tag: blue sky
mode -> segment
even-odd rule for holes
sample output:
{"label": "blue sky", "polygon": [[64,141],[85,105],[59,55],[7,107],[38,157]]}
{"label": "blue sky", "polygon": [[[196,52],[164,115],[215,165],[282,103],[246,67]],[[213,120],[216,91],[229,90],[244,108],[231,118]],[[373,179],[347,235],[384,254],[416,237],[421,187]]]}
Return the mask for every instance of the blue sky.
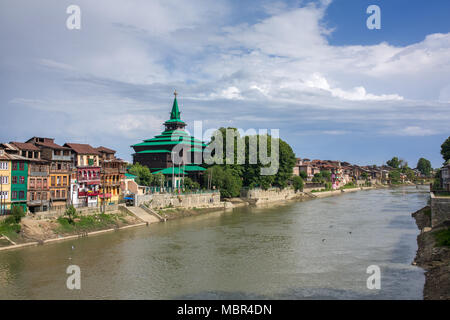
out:
{"label": "blue sky", "polygon": [[[446,16],[450,10],[449,1],[365,0],[277,1],[140,0],[111,2],[106,0],[50,1],[3,0],[0,4],[0,35],[2,42],[0,53],[0,112],[3,120],[0,129],[0,141],[22,141],[34,136],[55,137],[57,143],[76,142],[108,146],[118,151],[118,156],[130,161],[132,151],[130,145],[160,133],[171,109],[173,89],[177,88],[183,118],[193,131],[193,121],[202,120],[204,129],[231,126],[245,129],[280,129],[280,136],[291,144],[298,157],[333,159],[362,164],[382,164],[394,155],[404,159],[413,167],[421,156],[430,159],[434,167],[441,166],[440,144],[450,135],[450,21]],[[67,7],[75,2],[82,11],[82,30],[68,30],[65,25]],[[369,30],[366,26],[366,7],[375,3],[381,7],[381,30]]]}

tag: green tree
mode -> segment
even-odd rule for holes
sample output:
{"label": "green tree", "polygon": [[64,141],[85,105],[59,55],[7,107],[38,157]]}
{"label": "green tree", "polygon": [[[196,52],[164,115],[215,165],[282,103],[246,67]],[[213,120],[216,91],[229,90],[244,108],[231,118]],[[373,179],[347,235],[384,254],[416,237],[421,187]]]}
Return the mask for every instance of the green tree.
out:
{"label": "green tree", "polygon": [[300,171],[299,176],[300,174],[300,176],[303,180],[307,180],[307,173],[304,171]]}
{"label": "green tree", "polygon": [[368,175],[367,172],[362,172],[360,176],[361,178],[367,180],[368,179]]}
{"label": "green tree", "polygon": [[304,182],[302,178],[299,176],[294,176],[293,179],[293,186],[295,190],[296,191],[301,190],[299,191],[303,191],[304,186]]}
{"label": "green tree", "polygon": [[422,174],[426,176],[430,176],[430,173],[432,169],[430,161],[424,158],[420,158],[418,161],[417,166],[417,170],[419,170]]}
{"label": "green tree", "polygon": [[198,182],[194,181],[190,178],[189,177],[185,177],[184,180],[184,185],[186,189],[191,190],[200,189],[200,184]]}
{"label": "green tree", "polygon": [[441,146],[441,155],[443,156],[444,160],[444,162],[446,162],[450,160],[450,135],[444,142]]}
{"label": "green tree", "polygon": [[234,169],[225,167],[220,165],[216,165],[207,169],[203,177],[203,184],[207,187],[208,177],[212,177],[212,185],[219,189],[222,197],[227,198],[232,197],[236,197],[240,195],[240,191],[242,187],[242,180]]}
{"label": "green tree", "polygon": [[165,178],[164,174],[160,173],[155,173],[157,174],[153,174],[152,180],[151,184],[154,186],[159,187],[164,186]]}
{"label": "green tree", "polygon": [[433,186],[433,190],[440,190],[442,189],[441,178],[441,169],[437,169],[435,174],[434,177]]}
{"label": "green tree", "polygon": [[73,223],[76,216],[76,210],[74,206],[72,205],[71,205],[66,209],[65,214],[67,215],[69,223]]}
{"label": "green tree", "polygon": [[326,182],[327,181],[331,181],[331,172],[327,170],[323,170],[325,171],[321,171],[320,174]]}
{"label": "green tree", "polygon": [[398,159],[398,157],[393,157],[392,159],[387,161],[386,164],[391,167],[395,169],[399,168],[401,164],[401,160]]}
{"label": "green tree", "polygon": [[138,163],[136,163],[131,166],[128,171],[129,173],[137,176],[136,180],[137,184],[144,186],[151,186],[153,181],[153,176],[147,166],[144,166]]}
{"label": "green tree", "polygon": [[11,214],[11,215],[16,223],[20,223],[21,219],[25,216],[25,213],[22,207],[20,206],[15,205],[12,207]]}
{"label": "green tree", "polygon": [[389,177],[391,181],[392,184],[399,184],[401,181],[400,172],[401,174],[400,170],[396,169],[398,170],[393,170],[389,172]]}

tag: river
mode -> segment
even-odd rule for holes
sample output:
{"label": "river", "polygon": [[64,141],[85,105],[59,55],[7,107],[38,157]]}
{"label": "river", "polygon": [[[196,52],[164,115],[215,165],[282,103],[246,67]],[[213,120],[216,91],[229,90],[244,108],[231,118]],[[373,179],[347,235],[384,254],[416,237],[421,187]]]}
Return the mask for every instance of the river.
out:
{"label": "river", "polygon": [[[417,249],[416,238],[418,231],[411,213],[425,206],[429,195],[425,188],[403,187],[392,189],[382,189],[362,191],[326,198],[260,208],[237,208],[228,212],[217,212],[75,240],[11,251],[0,252],[0,299],[423,299],[424,272],[421,268],[411,265]],[[79,265],[81,272],[81,290],[69,290],[66,286],[68,265]],[[367,289],[367,268],[370,264],[379,266],[381,273],[381,289]]]}

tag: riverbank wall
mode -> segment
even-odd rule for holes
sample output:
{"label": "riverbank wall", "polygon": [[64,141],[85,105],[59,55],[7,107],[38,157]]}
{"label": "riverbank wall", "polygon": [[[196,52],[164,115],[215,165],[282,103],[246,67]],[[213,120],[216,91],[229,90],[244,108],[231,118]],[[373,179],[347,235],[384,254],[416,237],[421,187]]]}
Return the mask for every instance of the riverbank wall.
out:
{"label": "riverbank wall", "polygon": [[417,236],[418,249],[413,264],[425,269],[425,282],[423,292],[424,300],[450,300],[450,248],[445,246],[437,246],[436,233],[446,228],[442,224],[438,227],[432,228],[432,209],[429,205],[412,214],[421,233]]}
{"label": "riverbank wall", "polygon": [[292,188],[278,189],[280,188],[270,188],[266,190],[260,189],[244,189],[241,191],[240,198],[245,202],[256,205],[261,204],[276,202],[298,199],[301,199],[305,197],[305,193],[300,191],[296,191]]}
{"label": "riverbank wall", "polygon": [[450,222],[450,196],[440,196],[436,195],[432,192],[430,193],[431,215],[431,227],[434,228],[445,223]]}
{"label": "riverbank wall", "polygon": [[164,193],[158,194],[158,193],[146,195],[137,195],[135,199],[135,206],[140,206],[144,205],[152,209],[177,208],[189,209],[190,208],[204,208],[223,207],[226,205],[221,201],[219,192],[207,192],[205,193],[196,193],[178,194]]}

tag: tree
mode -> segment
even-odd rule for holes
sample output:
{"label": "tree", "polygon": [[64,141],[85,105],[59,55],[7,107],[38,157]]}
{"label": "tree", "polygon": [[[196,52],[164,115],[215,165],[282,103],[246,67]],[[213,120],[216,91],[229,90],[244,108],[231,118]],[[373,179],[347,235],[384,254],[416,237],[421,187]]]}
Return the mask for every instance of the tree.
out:
{"label": "tree", "polygon": [[215,165],[209,168],[208,168],[203,176],[203,182],[205,187],[208,181],[208,177],[212,177],[212,185],[219,189],[222,197],[227,198],[232,197],[236,197],[240,195],[240,191],[242,187],[242,180],[239,176],[237,172],[231,168],[229,168],[219,165]]}
{"label": "tree", "polygon": [[300,171],[300,175],[299,173],[300,177],[304,180],[307,180],[307,173],[304,171]]}
{"label": "tree", "polygon": [[299,191],[303,191],[304,183],[303,179],[299,176],[294,176],[293,179],[293,186],[295,190],[296,191],[301,190]]}
{"label": "tree", "polygon": [[366,173],[365,171],[361,173],[360,177],[363,179],[367,180],[368,178],[368,176],[367,171]]}
{"label": "tree", "polygon": [[444,160],[444,162],[446,162],[450,160],[450,135],[441,146],[441,155],[443,156]]}
{"label": "tree", "polygon": [[420,158],[418,161],[417,166],[417,170],[419,170],[423,175],[428,176],[429,176],[432,169],[430,161],[424,158]]}
{"label": "tree", "polygon": [[400,174],[400,170],[393,170],[389,172],[389,177],[390,179],[392,184],[399,184],[401,179]]}
{"label": "tree", "polygon": [[159,187],[164,186],[165,178],[164,174],[160,173],[155,173],[157,174],[153,174],[151,185]]}
{"label": "tree", "polygon": [[200,184],[198,182],[194,181],[190,178],[189,177],[185,177],[184,180],[184,185],[186,189],[191,190],[200,189]]}
{"label": "tree", "polygon": [[71,205],[66,209],[65,214],[67,215],[69,223],[73,223],[76,216],[76,210],[74,206],[72,205]]}
{"label": "tree", "polygon": [[386,164],[391,167],[395,169],[399,168],[401,164],[401,161],[397,158],[399,157],[393,157],[392,159],[387,161]]}
{"label": "tree", "polygon": [[320,173],[322,177],[323,177],[325,181],[331,181],[331,172],[327,170],[323,170],[325,171],[321,171]]}
{"label": "tree", "polygon": [[144,186],[151,186],[153,181],[153,177],[148,167],[142,165],[138,163],[136,163],[131,166],[128,171],[129,173],[137,176],[136,180],[137,184]]}
{"label": "tree", "polygon": [[16,223],[20,223],[21,219],[25,216],[25,213],[22,207],[20,206],[14,205],[12,208],[11,212],[11,216],[12,216]]}

